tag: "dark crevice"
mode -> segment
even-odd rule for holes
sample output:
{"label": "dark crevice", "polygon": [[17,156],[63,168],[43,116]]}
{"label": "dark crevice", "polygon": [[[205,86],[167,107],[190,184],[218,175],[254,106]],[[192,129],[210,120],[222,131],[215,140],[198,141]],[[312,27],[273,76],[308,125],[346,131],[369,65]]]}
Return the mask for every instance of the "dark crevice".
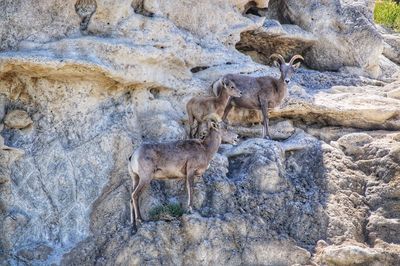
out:
{"label": "dark crevice", "polygon": [[75,10],[76,12],[79,16],[81,18],[80,27],[81,32],[86,32],[91,18],[92,16],[95,12],[97,8],[97,4],[95,0],[78,0],[75,4]]}
{"label": "dark crevice", "polygon": [[269,19],[273,19],[278,21],[282,24],[294,24],[289,15],[288,12],[287,4],[285,0],[271,0],[269,3],[268,7],[268,11],[265,16]]}
{"label": "dark crevice", "polygon": [[251,7],[251,8],[247,10],[246,14],[250,14],[255,15],[260,17],[264,17],[266,12],[267,12],[267,9],[263,9],[254,7]]}
{"label": "dark crevice", "polygon": [[160,97],[161,90],[158,88],[151,88],[150,91],[151,94],[153,95],[154,99],[159,99]]}
{"label": "dark crevice", "polygon": [[250,2],[246,4],[244,14],[251,15],[259,16],[260,17],[264,17],[266,16],[267,8],[258,8],[256,3],[253,1]]}
{"label": "dark crevice", "polygon": [[201,71],[205,70],[209,68],[209,66],[199,66],[195,67],[189,70],[193,73],[197,73]]}
{"label": "dark crevice", "polygon": [[227,65],[232,65],[236,63],[234,63],[229,61],[227,62],[215,65],[209,66],[197,66],[190,69],[191,72],[193,73],[197,73],[204,70],[209,69],[211,67],[216,67],[220,66],[224,64]]}
{"label": "dark crevice", "polygon": [[144,6],[144,0],[134,0],[131,4],[132,8],[134,9],[135,13],[140,14],[147,17],[153,17],[154,15],[153,13],[146,10]]}

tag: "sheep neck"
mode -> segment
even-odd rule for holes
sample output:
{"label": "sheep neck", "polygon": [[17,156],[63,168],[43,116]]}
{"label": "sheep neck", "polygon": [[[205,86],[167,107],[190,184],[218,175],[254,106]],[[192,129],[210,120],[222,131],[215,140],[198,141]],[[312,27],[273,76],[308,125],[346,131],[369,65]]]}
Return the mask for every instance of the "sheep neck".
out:
{"label": "sheep neck", "polygon": [[214,129],[210,129],[210,132],[206,138],[204,139],[203,144],[206,150],[206,153],[208,161],[211,161],[212,158],[217,151],[221,143],[221,137],[219,133],[219,132]]}
{"label": "sheep neck", "polygon": [[277,88],[277,92],[279,96],[279,99],[282,99],[287,93],[287,86],[285,82],[283,73],[282,72],[279,80]]}
{"label": "sheep neck", "polygon": [[222,88],[219,94],[216,99],[216,101],[217,105],[222,107],[225,108],[229,100],[230,96],[227,91],[226,87],[222,87]]}

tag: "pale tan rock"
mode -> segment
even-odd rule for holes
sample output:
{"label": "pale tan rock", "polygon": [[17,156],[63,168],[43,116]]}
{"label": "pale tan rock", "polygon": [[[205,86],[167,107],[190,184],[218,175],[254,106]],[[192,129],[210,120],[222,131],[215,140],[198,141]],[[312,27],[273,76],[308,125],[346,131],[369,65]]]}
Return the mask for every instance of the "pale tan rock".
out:
{"label": "pale tan rock", "polygon": [[27,127],[31,125],[33,122],[32,120],[26,111],[20,110],[14,110],[6,114],[4,121],[5,125],[10,128],[22,129]]}
{"label": "pale tan rock", "polygon": [[338,139],[338,141],[337,141],[347,155],[360,156],[364,151],[363,147],[367,144],[372,142],[373,138],[369,135],[365,133],[355,133],[351,134],[348,134]]}
{"label": "pale tan rock", "polygon": [[[262,25],[263,19],[260,18],[256,23],[248,18],[244,17],[235,7],[235,5],[243,6],[237,0],[231,1],[216,0],[194,1],[183,2],[179,0],[166,1],[160,0],[145,0],[145,9],[159,16],[166,16],[177,26],[188,30],[194,34],[200,37],[204,40],[215,39],[229,46],[234,46],[240,39],[240,32],[247,30],[253,29]],[[258,5],[265,7],[268,1],[256,1]],[[240,1],[247,4],[250,1]],[[226,23],[219,23],[222,19]]]}
{"label": "pale tan rock", "polygon": [[346,265],[363,264],[378,265],[378,261],[380,257],[380,253],[376,251],[365,246],[360,245],[343,245],[338,247],[332,246],[326,247],[322,256],[322,263],[326,263],[329,265]]}
{"label": "pale tan rock", "polygon": [[400,100],[400,88],[392,90],[387,93],[388,97],[389,97],[393,98],[398,99]]}
{"label": "pale tan rock", "polygon": [[346,135],[350,133],[357,132],[358,130],[354,128],[334,127],[314,127],[308,126],[303,128],[308,134],[309,134],[314,136],[319,139],[323,140],[324,142],[329,143],[332,141],[336,141],[337,140],[344,135]]}
{"label": "pale tan rock", "polygon": [[0,45],[0,51],[10,50],[19,47],[21,41],[40,42],[47,42],[58,38],[62,38],[79,32],[79,26],[80,18],[75,12],[74,5],[76,1],[70,1],[66,2],[61,0],[54,0],[50,1],[42,1],[37,3],[33,9],[30,1],[21,1],[16,9],[12,3],[4,3],[3,8],[3,12],[0,16],[0,36],[3,41]]}
{"label": "pale tan rock", "polygon": [[305,55],[306,64],[316,69],[333,70],[338,70],[344,66],[354,66],[362,69],[366,75],[377,77],[381,74],[379,66],[379,57],[382,53],[383,49],[383,41],[372,20],[372,9],[373,1],[356,1],[346,1],[336,0],[327,2],[316,0],[311,1],[307,0],[287,0],[284,5],[277,4],[272,7],[271,13],[276,14],[280,20],[289,23],[293,23],[317,37],[318,41],[309,50]]}
{"label": "pale tan rock", "polygon": [[400,62],[400,36],[399,34],[393,35],[395,34],[383,34],[384,42],[385,40],[383,54],[384,55],[391,60],[397,63],[398,65]]}

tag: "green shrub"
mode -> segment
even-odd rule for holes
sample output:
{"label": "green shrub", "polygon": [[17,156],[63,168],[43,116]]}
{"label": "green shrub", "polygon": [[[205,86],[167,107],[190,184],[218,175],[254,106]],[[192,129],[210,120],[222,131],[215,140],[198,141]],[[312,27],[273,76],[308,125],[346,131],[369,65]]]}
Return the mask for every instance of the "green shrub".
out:
{"label": "green shrub", "polygon": [[395,3],[395,1],[391,0],[378,0],[376,3],[374,13],[374,18],[376,23],[384,25],[388,27],[390,27],[397,31],[400,31],[400,4]]}
{"label": "green shrub", "polygon": [[175,203],[171,203],[169,204],[156,206],[150,210],[149,215],[151,220],[172,220],[176,218],[180,217],[183,215],[184,211],[180,204]]}

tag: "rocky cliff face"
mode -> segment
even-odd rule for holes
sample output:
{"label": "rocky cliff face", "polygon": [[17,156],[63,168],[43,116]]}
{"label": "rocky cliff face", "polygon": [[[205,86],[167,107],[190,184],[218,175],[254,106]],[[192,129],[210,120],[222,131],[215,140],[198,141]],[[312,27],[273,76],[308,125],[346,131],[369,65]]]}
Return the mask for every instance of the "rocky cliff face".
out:
{"label": "rocky cliff face", "polygon": [[[0,2],[0,119],[1,123],[0,154],[0,265],[63,265],[216,264],[305,265],[309,264],[346,265],[400,265],[400,114],[399,49],[400,37],[374,25],[371,14],[374,1],[208,0],[135,0],[39,1],[33,5],[30,0]],[[305,58],[305,67],[300,69],[289,86],[290,96],[281,109],[271,111],[272,141],[257,139],[261,132],[259,112],[235,109],[230,115],[231,130],[240,134],[241,140],[237,146],[223,145],[205,175],[195,182],[195,213],[170,221],[148,221],[134,232],[129,224],[129,201],[131,186],[127,170],[127,158],[142,141],[160,141],[184,139],[187,131],[186,102],[191,96],[209,94],[209,85],[223,74],[238,73],[255,76],[278,75],[277,70],[266,65],[269,55],[277,51],[287,57],[300,52]],[[184,203],[186,198],[183,181],[155,182],[142,197],[141,208],[148,220],[151,207],[172,202]]]}

